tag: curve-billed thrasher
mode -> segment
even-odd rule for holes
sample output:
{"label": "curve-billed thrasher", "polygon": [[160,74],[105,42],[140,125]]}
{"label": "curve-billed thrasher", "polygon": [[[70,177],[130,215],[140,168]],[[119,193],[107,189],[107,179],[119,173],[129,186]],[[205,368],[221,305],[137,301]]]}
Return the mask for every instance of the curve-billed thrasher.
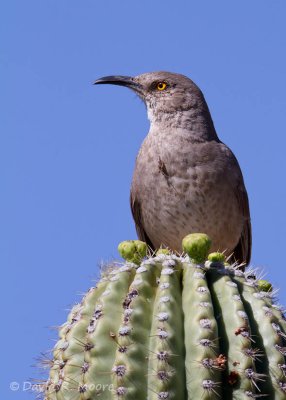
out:
{"label": "curve-billed thrasher", "polygon": [[134,77],[116,76],[108,76],[97,80],[95,84],[114,84],[128,87],[140,96],[146,104],[150,126],[150,130],[142,145],[136,160],[131,190],[131,207],[139,238],[155,249],[163,245],[181,253],[181,239],[189,233],[200,232],[208,234],[212,240],[212,251],[225,251],[227,255],[233,254],[233,259],[240,263],[244,262],[249,263],[251,252],[251,228],[248,198],[239,164],[230,149],[218,139],[207,104],[202,93],[192,80],[182,75],[166,72],[151,72]]}

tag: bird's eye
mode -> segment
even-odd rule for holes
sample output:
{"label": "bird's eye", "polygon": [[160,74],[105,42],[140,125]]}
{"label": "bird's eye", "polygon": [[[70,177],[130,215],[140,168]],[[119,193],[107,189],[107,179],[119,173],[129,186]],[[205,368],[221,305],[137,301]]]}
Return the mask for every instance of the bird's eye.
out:
{"label": "bird's eye", "polygon": [[162,91],[166,89],[167,88],[167,84],[164,82],[158,82],[156,86],[157,90]]}

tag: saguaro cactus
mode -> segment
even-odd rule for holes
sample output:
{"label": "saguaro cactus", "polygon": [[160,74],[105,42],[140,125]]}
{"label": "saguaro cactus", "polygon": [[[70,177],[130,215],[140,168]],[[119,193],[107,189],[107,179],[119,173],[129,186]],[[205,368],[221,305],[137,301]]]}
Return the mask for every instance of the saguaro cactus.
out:
{"label": "saguaro cactus", "polygon": [[206,236],[197,234],[186,237],[183,242],[185,252],[181,257],[163,250],[154,256],[146,256],[146,246],[138,241],[123,242],[118,248],[129,261],[120,266],[114,266],[104,272],[96,287],[90,289],[79,304],[75,305],[69,315],[68,320],[60,329],[60,339],[55,346],[50,364],[49,378],[45,385],[45,400],[93,400],[97,399],[142,400],[172,399],[181,400],[230,399],[247,400],[263,397],[278,400],[286,399],[286,324],[281,308],[275,304],[273,288],[265,281],[259,281],[251,271],[244,272],[238,266],[225,264],[223,254],[212,252],[205,261],[210,242]]}

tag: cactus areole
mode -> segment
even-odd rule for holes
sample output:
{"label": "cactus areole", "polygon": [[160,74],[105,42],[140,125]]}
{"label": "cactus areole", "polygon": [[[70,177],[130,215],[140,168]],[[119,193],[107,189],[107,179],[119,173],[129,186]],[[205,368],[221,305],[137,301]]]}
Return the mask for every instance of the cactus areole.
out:
{"label": "cactus areole", "polygon": [[206,236],[198,234],[192,237],[188,236],[184,243],[184,250],[191,253],[178,256],[162,250],[154,256],[145,256],[145,246],[135,241],[123,242],[118,249],[129,261],[106,270],[95,287],[90,289],[79,304],[75,305],[69,315],[68,320],[60,329],[60,340],[56,343],[50,365],[49,377],[44,386],[44,399],[49,400],[95,400],[99,399],[138,400],[158,400],[165,399],[188,400],[227,399],[247,400],[259,398],[286,400],[286,323],[280,307],[275,304],[273,288],[265,281],[259,282],[253,271],[243,271],[236,266],[225,263],[223,255],[214,252],[205,262],[210,242]]}

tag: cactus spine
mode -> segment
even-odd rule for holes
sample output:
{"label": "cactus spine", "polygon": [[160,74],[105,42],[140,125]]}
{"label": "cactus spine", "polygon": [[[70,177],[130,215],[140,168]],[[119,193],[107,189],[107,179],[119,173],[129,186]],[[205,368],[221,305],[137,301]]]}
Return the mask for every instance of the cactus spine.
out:
{"label": "cactus spine", "polygon": [[95,288],[90,289],[79,304],[72,309],[67,322],[60,328],[60,338],[54,349],[49,378],[45,385],[45,400],[93,400],[97,399],[140,400],[158,400],[163,399],[190,400],[225,399],[247,400],[263,397],[274,400],[286,400],[286,323],[280,307],[275,305],[273,288],[265,281],[258,281],[252,272],[244,272],[235,265],[228,266],[221,253],[212,253],[207,261],[203,260],[207,253],[210,242],[206,237],[196,235],[186,238],[183,248],[189,255],[177,256],[166,251],[159,251],[159,255],[142,258],[147,252],[142,242],[130,241],[120,245],[119,249],[129,260],[121,266],[111,268],[105,272]]}

